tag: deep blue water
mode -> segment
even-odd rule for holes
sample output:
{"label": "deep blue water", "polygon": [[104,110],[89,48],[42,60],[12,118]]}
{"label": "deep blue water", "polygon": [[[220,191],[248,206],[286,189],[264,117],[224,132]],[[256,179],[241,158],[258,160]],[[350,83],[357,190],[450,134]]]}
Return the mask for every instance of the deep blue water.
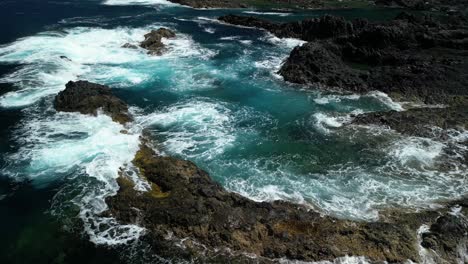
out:
{"label": "deep blue water", "polygon": [[[142,129],[148,129],[158,150],[164,154],[192,160],[228,189],[257,200],[283,199],[306,204],[320,211],[339,217],[369,221],[376,220],[379,209],[389,207],[426,207],[445,199],[454,199],[467,193],[466,168],[456,163],[458,170],[439,172],[437,164],[456,161],[442,151],[449,142],[458,151],[455,137],[448,142],[437,142],[425,139],[405,137],[384,129],[346,126],[351,114],[392,109],[401,110],[401,105],[378,93],[363,95],[337,95],[286,83],[275,73],[289,53],[301,41],[278,39],[262,31],[225,25],[215,21],[222,14],[246,12],[242,10],[199,10],[166,4],[132,5],[120,0],[109,1],[105,4],[99,1],[79,1],[57,2],[37,1],[4,1],[0,3],[0,44],[0,152],[0,224],[2,231],[0,242],[0,260],[28,263],[62,262],[66,245],[59,231],[62,227],[73,228],[98,245],[128,244],[142,232],[137,226],[122,227],[112,220],[97,216],[105,209],[104,198],[116,191],[115,179],[119,168],[130,162],[138,146]],[[68,80],[86,79],[111,86],[117,95],[130,105],[137,120],[125,128],[114,123],[107,116],[91,117],[74,114],[56,113],[51,107],[53,96],[62,89]],[[168,41],[169,52],[161,57],[151,57],[141,50],[129,50],[121,47],[125,42],[138,43],[146,32],[162,26],[177,31],[177,39]],[[290,21],[332,13],[350,18],[365,17],[371,20],[383,20],[395,16],[395,10],[343,10],[339,11],[313,11],[285,14],[253,14],[278,21]],[[83,245],[70,244],[77,247],[75,261],[113,262],[106,254]],[[130,134],[120,134],[121,129],[127,129]],[[59,56],[67,56],[71,61],[62,60]],[[124,5],[108,5],[118,2]]]}

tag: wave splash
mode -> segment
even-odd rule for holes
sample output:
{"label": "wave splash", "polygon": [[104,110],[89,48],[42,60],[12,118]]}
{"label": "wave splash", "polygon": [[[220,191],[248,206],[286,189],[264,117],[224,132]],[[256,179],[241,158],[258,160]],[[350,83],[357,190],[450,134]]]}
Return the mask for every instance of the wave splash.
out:
{"label": "wave splash", "polygon": [[116,6],[135,5],[154,6],[154,5],[173,6],[181,6],[179,5],[166,0],[106,0],[101,4],[105,5]]}
{"label": "wave splash", "polygon": [[33,104],[46,97],[55,94],[64,89],[64,85],[71,80],[85,79],[118,87],[125,87],[139,85],[153,80],[153,73],[151,67],[163,67],[164,61],[193,56],[207,58],[214,55],[211,51],[204,49],[196,44],[190,37],[178,33],[178,38],[165,41],[169,49],[168,53],[161,56],[148,56],[145,50],[123,48],[124,43],[137,43],[143,40],[143,36],[152,29],[160,27],[162,25],[153,25],[142,28],[128,28],[122,27],[110,29],[79,27],[65,30],[61,32],[47,32],[21,39],[15,42],[0,48],[0,62],[21,65],[19,69],[0,78],[0,82],[13,83],[17,89],[0,97],[0,106],[5,108],[18,107],[23,107]]}
{"label": "wave splash", "polygon": [[[96,117],[72,113],[54,113],[54,110],[46,110],[50,115],[44,118],[40,116],[44,109],[27,110],[28,117],[16,132],[13,140],[21,144],[19,150],[7,157],[8,165],[3,171],[18,181],[25,180],[30,180],[37,186],[44,186],[55,180],[64,180],[75,183],[73,192],[81,192],[71,201],[80,209],[79,216],[83,221],[86,231],[92,242],[99,244],[121,244],[137,238],[144,232],[143,228],[133,225],[118,225],[113,218],[98,216],[108,208],[105,202],[106,197],[115,194],[118,189],[116,179],[122,166],[130,163],[139,147],[140,130],[130,130],[125,134],[121,132],[125,127],[112,121],[110,117],[101,114]],[[56,202],[66,193],[60,193],[56,197]]]}

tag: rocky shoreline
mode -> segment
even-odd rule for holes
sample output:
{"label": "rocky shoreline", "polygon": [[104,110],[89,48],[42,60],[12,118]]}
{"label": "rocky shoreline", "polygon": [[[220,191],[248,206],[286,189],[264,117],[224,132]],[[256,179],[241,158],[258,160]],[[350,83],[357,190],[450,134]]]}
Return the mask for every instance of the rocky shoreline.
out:
{"label": "rocky shoreline", "polygon": [[466,10],[466,1],[462,0],[451,0],[447,1],[441,0],[230,0],[168,0],[171,2],[195,8],[250,8],[285,9],[289,10],[296,9],[325,9],[348,8],[362,8],[383,7],[403,8],[417,10],[440,11],[453,12]]}
{"label": "rocky shoreline", "polygon": [[[212,180],[208,174],[191,162],[175,158],[158,155],[152,148],[149,140],[142,136],[141,145],[132,162],[138,169],[140,178],[149,183],[150,189],[145,192],[137,191],[132,180],[122,173],[117,181],[120,187],[118,194],[106,199],[109,209],[105,214],[114,217],[123,224],[135,224],[145,227],[147,231],[142,239],[151,245],[153,253],[179,261],[188,260],[197,263],[276,263],[283,259],[310,261],[331,260],[345,256],[363,256],[374,263],[401,263],[408,260],[420,261],[420,241],[424,248],[434,250],[440,258],[453,263],[460,257],[458,252],[460,245],[466,245],[467,235],[462,231],[467,229],[467,221],[460,213],[454,214],[451,210],[455,208],[465,215],[468,213],[468,198],[447,205],[443,209],[417,212],[406,212],[395,210],[383,212],[378,222],[364,222],[339,219],[321,214],[304,206],[280,201],[270,203],[253,201],[234,193],[229,192]],[[121,100],[111,94],[108,87],[83,81],[68,83],[65,90],[57,96],[56,110],[74,111],[93,115],[103,108],[103,112],[112,116],[115,112],[104,110]],[[427,225],[429,229],[422,234],[417,234],[422,225]],[[128,112],[122,113],[119,109],[116,113],[131,116]]]}
{"label": "rocky shoreline", "polygon": [[284,63],[278,73],[287,81],[304,85],[309,89],[320,89],[332,92],[357,93],[364,94],[377,90],[385,93],[397,101],[411,102],[418,105],[438,105],[427,109],[411,108],[404,112],[388,112],[374,113],[357,116],[352,123],[364,125],[374,124],[386,126],[404,134],[412,136],[434,137],[433,128],[462,131],[468,127],[466,122],[468,105],[468,18],[460,13],[455,13],[442,20],[426,15],[417,15],[404,12],[400,14],[393,20],[388,22],[372,23],[363,19],[348,21],[342,18],[328,15],[321,17],[297,22],[277,23],[253,17],[230,15],[218,18],[222,21],[231,24],[264,29],[281,38],[298,38],[308,42],[304,45],[296,47]]}
{"label": "rocky shoreline", "polygon": [[373,1],[361,0],[353,0],[351,1],[347,0],[343,1],[333,0],[261,0],[230,0],[232,1],[224,0],[168,0],[171,2],[195,8],[248,8],[289,9],[287,10],[296,9],[311,9],[334,8],[342,7],[343,8],[373,5]]}
{"label": "rocky shoreline", "polygon": [[144,35],[144,39],[138,46],[130,43],[126,43],[121,47],[125,48],[136,49],[139,47],[143,49],[147,50],[147,54],[160,56],[164,54],[168,50],[166,46],[162,40],[165,39],[172,39],[176,37],[176,33],[168,29],[163,27],[156,30],[153,30],[148,33]]}

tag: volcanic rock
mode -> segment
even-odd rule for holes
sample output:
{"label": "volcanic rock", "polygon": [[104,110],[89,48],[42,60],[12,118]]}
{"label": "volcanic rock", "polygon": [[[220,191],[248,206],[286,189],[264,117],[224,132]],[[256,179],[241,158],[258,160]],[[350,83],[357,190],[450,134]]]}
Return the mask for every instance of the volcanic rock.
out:
{"label": "volcanic rock", "polygon": [[54,107],[57,111],[70,112],[78,112],[85,114],[97,115],[99,109],[112,118],[116,122],[123,124],[132,121],[132,119],[128,112],[128,107],[124,102],[114,95],[112,94],[111,89],[107,86],[97,84],[86,81],[77,81],[75,82],[71,81],[66,84],[66,88],[55,97],[54,103]]}
{"label": "volcanic rock", "polygon": [[397,99],[402,97],[425,103],[447,103],[454,97],[468,95],[468,33],[466,20],[457,18],[452,21],[440,21],[428,16],[419,16],[403,12],[392,21],[387,22],[373,23],[360,19],[352,21],[346,21],[342,18],[327,15],[320,18],[282,24],[251,17],[236,16],[232,15],[221,17],[220,20],[232,24],[262,28],[280,37],[292,37],[311,42],[295,48],[282,66],[279,72],[287,81],[306,85],[313,90],[318,85],[323,88],[329,88],[361,93],[367,93],[374,90],[382,91]]}
{"label": "volcanic rock", "polygon": [[158,30],[154,30],[144,35],[145,39],[144,41],[140,43],[140,47],[144,48],[144,49],[148,50],[148,54],[155,55],[161,55],[166,51],[166,47],[164,43],[162,41],[163,38],[175,38],[175,35],[176,36],[174,32],[168,29],[164,28],[159,28]]}
{"label": "volcanic rock", "polygon": [[[178,256],[182,259],[213,263],[223,263],[235,260],[241,263],[272,263],[281,258],[309,261],[330,260],[347,255],[365,256],[371,260],[380,262],[401,263],[407,260],[419,261],[417,238],[417,230],[421,224],[432,225],[443,212],[427,211],[416,213],[400,213],[397,218],[376,222],[363,222],[344,220],[322,215],[303,206],[281,201],[270,203],[252,201],[237,194],[229,192],[211,179],[208,174],[191,162],[169,157],[157,155],[148,145],[142,144],[132,163],[139,168],[141,178],[150,182],[151,188],[148,192],[135,191],[133,182],[123,174],[118,180],[120,188],[116,196],[110,197],[106,200],[109,206],[108,214],[123,223],[139,224],[147,228],[148,232],[144,240],[150,243],[155,253],[164,256]],[[443,235],[435,241],[447,239],[458,245],[459,240],[452,240]],[[253,262],[247,254],[253,254],[257,257]]]}

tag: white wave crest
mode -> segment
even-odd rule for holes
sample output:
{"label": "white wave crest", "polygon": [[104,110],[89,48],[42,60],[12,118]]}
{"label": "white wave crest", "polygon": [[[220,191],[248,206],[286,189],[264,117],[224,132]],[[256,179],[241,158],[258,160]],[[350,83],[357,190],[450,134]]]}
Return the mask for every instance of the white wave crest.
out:
{"label": "white wave crest", "polygon": [[378,91],[374,91],[369,93],[368,92],[367,96],[373,97],[379,100],[383,103],[389,107],[393,110],[398,111],[403,111],[404,109],[402,105],[402,103],[399,103],[394,101],[385,93]]}
{"label": "white wave crest", "polygon": [[179,6],[178,4],[165,0],[106,0],[101,4],[106,5],[115,5],[119,6],[130,5],[142,5],[151,6],[155,5],[172,6]]}
{"label": "white wave crest", "polygon": [[343,95],[336,94],[320,95],[313,101],[318,104],[323,105],[331,103],[338,103],[345,100],[358,100],[367,97],[371,97],[376,99],[386,106],[392,110],[399,111],[403,111],[404,109],[402,105],[404,103],[399,103],[394,101],[386,94],[382,92],[377,91],[373,91],[366,94],[361,95],[357,94]]}
{"label": "white wave crest", "polygon": [[242,13],[249,14],[261,15],[278,16],[282,16],[282,17],[291,15],[293,13],[279,12],[266,12],[250,11],[245,11]]}
{"label": "white wave crest", "polygon": [[[114,86],[132,86],[152,79],[153,73],[149,68],[163,66],[161,60],[177,60],[181,58],[194,56],[203,58],[207,58],[215,54],[211,51],[200,47],[188,36],[181,34],[175,39],[163,40],[170,50],[162,56],[148,56],[145,50],[122,48],[125,43],[137,43],[143,40],[145,34],[149,31],[160,26],[148,26],[144,28],[124,28],[106,29],[79,27],[66,30],[60,33],[56,32],[47,32],[18,40],[10,44],[0,47],[0,62],[18,64],[22,65],[19,69],[1,78],[0,82],[13,83],[18,90],[7,93],[0,97],[0,107],[21,107],[30,105],[47,96],[55,94],[64,89],[66,83],[71,80],[84,79],[101,83],[119,84]],[[149,70],[141,70],[142,67]]]}
{"label": "white wave crest", "polygon": [[432,140],[426,138],[408,137],[410,138],[405,138],[396,142],[391,146],[390,145],[389,154],[394,157],[400,161],[402,165],[409,165],[414,162],[425,166],[429,166],[433,164],[435,159],[441,155],[443,150],[446,146],[442,143]]}
{"label": "white wave crest", "polygon": [[291,38],[279,38],[270,33],[267,32],[265,36],[262,38],[263,40],[272,44],[282,46],[286,48],[291,49],[297,46],[300,46],[307,42],[299,39]]}
{"label": "white wave crest", "polygon": [[166,137],[163,144],[170,153],[182,155],[189,157],[202,157],[205,159],[211,159],[220,154],[235,140],[235,136],[231,134],[230,123],[231,119],[230,114],[230,110],[220,104],[200,101],[176,104],[158,112],[137,118],[137,121],[142,127],[153,126],[159,127],[158,135]]}
{"label": "white wave crest", "polygon": [[[85,230],[94,243],[113,244],[121,244],[137,238],[144,232],[143,228],[133,225],[120,225],[112,218],[98,216],[108,208],[105,202],[106,197],[115,194],[119,188],[115,180],[119,175],[120,168],[131,162],[139,146],[139,140],[140,132],[130,130],[125,134],[120,132],[126,127],[112,121],[110,117],[100,114],[96,117],[74,113],[55,113],[46,118],[40,118],[34,113],[29,113],[32,115],[16,133],[16,140],[22,145],[18,151],[7,158],[9,165],[4,169],[10,176],[19,180],[25,178],[31,180],[37,185],[44,185],[57,179],[51,175],[65,179],[69,177],[83,183],[79,186],[74,186],[82,193],[72,200],[80,209],[80,216],[84,223]],[[84,180],[79,177],[84,177],[95,180]]]}
{"label": "white wave crest", "polygon": [[[340,115],[334,116],[330,115],[320,112],[313,114],[314,123],[315,127],[322,131],[326,133],[330,132],[330,129],[342,127],[345,124],[351,121],[351,119],[350,115]],[[360,110],[356,110],[351,113],[353,114],[357,114],[363,112]]]}

